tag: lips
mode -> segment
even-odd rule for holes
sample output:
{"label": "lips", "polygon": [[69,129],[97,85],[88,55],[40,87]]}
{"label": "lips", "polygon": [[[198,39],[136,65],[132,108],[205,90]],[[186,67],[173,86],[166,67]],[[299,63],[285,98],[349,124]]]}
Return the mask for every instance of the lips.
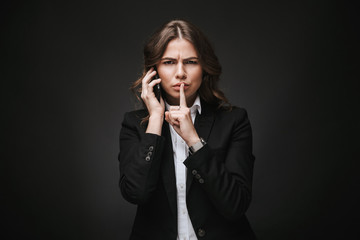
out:
{"label": "lips", "polygon": [[189,88],[190,85],[186,83],[181,82],[181,83],[174,84],[172,87],[175,91],[180,91],[181,84],[184,84],[184,89],[185,91],[188,87]]}
{"label": "lips", "polygon": [[176,84],[174,84],[173,87],[180,87],[182,83],[183,85],[184,83],[184,87],[188,87],[189,85],[189,84],[182,82]]}

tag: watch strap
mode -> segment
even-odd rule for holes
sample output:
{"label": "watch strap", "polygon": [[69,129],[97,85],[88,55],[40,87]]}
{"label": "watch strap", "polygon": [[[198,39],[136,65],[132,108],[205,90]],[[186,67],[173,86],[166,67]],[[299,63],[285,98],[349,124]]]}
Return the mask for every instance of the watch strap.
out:
{"label": "watch strap", "polygon": [[204,139],[200,137],[200,141],[189,147],[189,150],[191,154],[193,154],[202,148],[206,143]]}

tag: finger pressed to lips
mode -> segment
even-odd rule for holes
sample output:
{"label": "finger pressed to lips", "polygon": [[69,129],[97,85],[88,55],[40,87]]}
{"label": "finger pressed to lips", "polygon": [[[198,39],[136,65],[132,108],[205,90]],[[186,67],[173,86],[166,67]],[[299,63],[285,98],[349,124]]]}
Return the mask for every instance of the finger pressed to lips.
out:
{"label": "finger pressed to lips", "polygon": [[183,82],[180,86],[180,106],[185,107],[187,107],[185,94],[184,89],[185,84]]}

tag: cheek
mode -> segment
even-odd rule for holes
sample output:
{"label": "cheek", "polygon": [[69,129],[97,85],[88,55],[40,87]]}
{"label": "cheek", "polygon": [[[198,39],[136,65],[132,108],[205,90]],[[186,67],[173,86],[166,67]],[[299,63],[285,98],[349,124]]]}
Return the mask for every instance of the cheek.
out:
{"label": "cheek", "polygon": [[162,76],[161,79],[161,86],[163,87],[167,87],[171,85],[171,83],[170,79],[165,76]]}
{"label": "cheek", "polygon": [[196,82],[196,85],[199,86],[201,85],[202,81],[202,71],[196,71],[193,76],[194,76],[194,80],[192,81]]}
{"label": "cheek", "polygon": [[159,75],[162,80],[162,83],[166,83],[165,84],[170,82],[172,77],[171,71],[168,70],[170,69],[159,69],[158,72]]}

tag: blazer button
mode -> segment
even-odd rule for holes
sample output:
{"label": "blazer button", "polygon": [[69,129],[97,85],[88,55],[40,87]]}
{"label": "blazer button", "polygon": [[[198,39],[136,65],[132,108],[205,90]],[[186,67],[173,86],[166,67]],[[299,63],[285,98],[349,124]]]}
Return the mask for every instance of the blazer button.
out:
{"label": "blazer button", "polygon": [[148,152],[147,155],[147,156],[151,156],[152,154],[152,152]]}
{"label": "blazer button", "polygon": [[192,170],[192,174],[195,175],[197,174],[197,171],[196,170]]}
{"label": "blazer button", "polygon": [[196,174],[195,177],[196,179],[200,179],[202,177],[198,174]]}
{"label": "blazer button", "polygon": [[146,156],[145,160],[148,161],[150,161],[150,156]]}
{"label": "blazer button", "polygon": [[198,236],[200,237],[204,237],[206,233],[204,229],[199,228],[198,231]]}
{"label": "blazer button", "polygon": [[153,151],[154,147],[152,146],[150,146],[149,149],[149,151]]}
{"label": "blazer button", "polygon": [[204,183],[204,179],[200,178],[199,181],[200,184],[203,184]]}

